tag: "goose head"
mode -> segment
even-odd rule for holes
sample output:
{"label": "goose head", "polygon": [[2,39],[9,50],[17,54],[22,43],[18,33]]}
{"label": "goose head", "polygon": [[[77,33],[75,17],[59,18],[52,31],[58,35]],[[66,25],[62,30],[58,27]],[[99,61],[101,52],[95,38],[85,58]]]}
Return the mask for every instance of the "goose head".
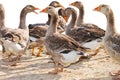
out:
{"label": "goose head", "polygon": [[101,13],[105,15],[107,20],[107,24],[106,33],[105,32],[106,36],[114,35],[112,34],[116,33],[115,25],[114,20],[115,22],[114,17],[114,15],[112,10],[110,6],[108,5],[102,4],[93,9],[95,11],[101,12]]}
{"label": "goose head", "polygon": [[[73,8],[69,7],[64,10],[66,16],[68,16],[68,19],[70,15],[71,17],[71,19],[69,24],[67,25],[75,26],[76,25],[77,15],[77,11]],[[70,28],[70,27],[69,26],[69,28]]]}
{"label": "goose head", "polygon": [[69,17],[72,13],[75,14],[73,13],[77,14],[76,10],[73,8],[69,7],[64,10],[65,15]]}
{"label": "goose head", "polygon": [[63,8],[59,9],[58,14],[62,16],[65,20],[67,22],[71,14],[72,13],[76,12],[73,8],[67,7],[69,8]]}
{"label": "goose head", "polygon": [[[55,8],[62,7],[63,7],[58,1],[53,1],[48,5],[53,7]],[[47,25],[49,25],[51,20],[51,18],[49,14],[48,13],[48,18]]]}
{"label": "goose head", "polygon": [[64,18],[67,23],[69,16],[65,14],[65,8],[61,8],[58,10],[58,14]]}
{"label": "goose head", "polygon": [[48,5],[51,6],[52,6],[56,8],[59,7],[64,7],[57,1],[53,1]]}
{"label": "goose head", "polygon": [[26,29],[27,28],[26,23],[26,15],[31,12],[33,12],[37,14],[39,14],[35,11],[40,9],[36,7],[35,7],[32,5],[26,5],[22,10],[20,14],[20,18],[19,27],[21,29]]}
{"label": "goose head", "polygon": [[58,13],[56,12],[54,7],[50,6],[47,7],[40,11],[41,12],[48,13],[49,15],[53,15]]}
{"label": "goose head", "polygon": [[101,12],[102,13],[106,15],[107,16],[111,11],[110,6],[103,4],[100,5],[93,9],[95,11]]}
{"label": "goose head", "polygon": [[62,16],[65,20],[67,22],[71,14],[71,11],[73,11],[73,9],[69,7],[67,8],[63,8],[59,9],[58,14]]}
{"label": "goose head", "polygon": [[65,8],[61,8],[58,10],[58,14],[61,16],[64,16],[66,14],[64,12]]}
{"label": "goose head", "polygon": [[26,14],[27,13],[33,12],[37,14],[36,10],[41,10],[39,8],[35,7],[32,5],[28,5],[24,7],[23,10]]}
{"label": "goose head", "polygon": [[66,15],[70,15],[71,13],[72,8],[69,7],[64,10]]}
{"label": "goose head", "polygon": [[84,7],[83,6],[82,2],[78,1],[76,1],[72,3],[69,5],[74,6],[80,9]]}

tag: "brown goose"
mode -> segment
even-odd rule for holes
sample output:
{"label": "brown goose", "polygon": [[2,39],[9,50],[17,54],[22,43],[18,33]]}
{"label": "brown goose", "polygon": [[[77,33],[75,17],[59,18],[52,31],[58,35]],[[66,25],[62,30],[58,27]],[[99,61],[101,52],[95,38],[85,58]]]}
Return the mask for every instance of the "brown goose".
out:
{"label": "brown goose", "polygon": [[31,5],[28,5],[24,7],[21,12],[20,17],[20,21],[18,29],[10,29],[3,27],[5,28],[1,29],[2,35],[2,37],[0,37],[0,41],[2,42],[3,50],[4,50],[4,54],[8,56],[9,59],[11,57],[9,56],[15,55],[17,56],[16,60],[13,65],[16,65],[17,62],[19,57],[23,54],[24,54],[26,49],[29,42],[29,30],[27,26],[26,25],[26,15],[31,12],[35,12],[36,14],[35,10],[37,10],[40,8],[37,8]]}
{"label": "brown goose", "polygon": [[74,39],[80,43],[83,44],[87,42],[89,42],[93,40],[97,40],[96,39],[101,37],[97,36],[101,34],[98,33],[100,32],[96,30],[99,30],[95,28],[90,28],[78,27],[77,24],[77,13],[75,9],[73,8],[69,8],[71,7],[67,8],[63,11],[65,11],[65,15],[69,15],[67,16],[71,15],[71,19],[68,25],[66,25],[66,29],[65,32],[66,34]]}
{"label": "brown goose", "polygon": [[[50,15],[48,15],[48,21],[46,23],[42,23],[38,24],[40,23],[36,24],[31,24],[27,27],[31,28],[29,29],[40,26],[45,26],[50,24],[50,18],[51,20]],[[57,1],[53,1],[48,5],[51,6],[52,6],[56,8],[60,7],[64,7]],[[65,26],[61,24],[60,24],[61,27]],[[64,18],[63,21],[62,23],[64,23]]]}
{"label": "brown goose", "polygon": [[77,13],[75,9],[73,8],[69,8],[71,7],[65,9],[65,14],[67,15],[71,15],[71,19],[69,24],[67,26],[66,24],[66,29],[65,33],[69,36],[73,38],[80,43],[83,43],[91,41],[97,39],[95,38],[99,38],[97,35],[97,33],[96,29],[87,28],[81,27],[79,27],[75,24],[77,24]]}
{"label": "brown goose", "polygon": [[[44,24],[31,24],[27,27],[29,27],[29,30],[30,34],[29,32],[30,38],[30,40],[33,42],[40,38],[45,36],[45,34],[49,26],[49,25],[51,18],[48,14],[48,21]],[[59,24],[57,25],[60,25],[58,28],[59,31],[57,31],[61,33],[64,32],[64,27],[66,23],[66,22],[63,17],[59,16]],[[56,8],[59,7],[64,7],[57,1],[53,1],[48,5],[51,6],[52,6]],[[34,47],[32,49],[32,55],[34,55],[34,48],[39,46],[35,45],[37,46],[33,45]],[[41,51],[40,50],[37,54],[37,55],[40,54]],[[39,40],[36,42],[35,43],[36,45]],[[41,48],[38,49],[43,50]],[[33,43],[30,45],[32,46]],[[38,44],[39,44],[39,43],[38,42]]]}
{"label": "brown goose", "polygon": [[[120,34],[117,33],[115,28],[114,21],[114,15],[112,10],[109,5],[102,4],[100,5],[93,10],[98,11],[102,13],[106,16],[107,22],[107,26],[105,36],[103,40],[103,44],[105,48],[105,50],[106,50],[109,55],[110,53],[110,56],[119,62],[120,60]],[[120,71],[119,69],[118,73],[114,73],[114,75],[118,75],[119,74],[120,76]]]}
{"label": "brown goose", "polygon": [[94,28],[99,31],[99,35],[97,36],[101,36],[100,37],[105,35],[105,31],[97,26],[97,25],[90,23],[84,23],[84,15],[85,11],[84,13],[84,7],[82,3],[83,2],[77,1],[74,2],[70,4],[70,5],[75,7],[79,9],[79,14],[77,22],[77,26],[79,27],[83,27],[87,28],[85,27],[89,28],[93,28],[94,30]]}
{"label": "brown goose", "polygon": [[[63,65],[62,66],[61,70],[62,72],[64,67],[69,65],[74,62],[78,61],[81,56],[82,56],[85,54],[81,54],[82,52],[80,51],[86,51],[87,49],[79,44],[79,43],[72,38],[66,35],[58,33],[57,31],[58,17],[58,13],[56,12],[54,7],[50,6],[46,8],[41,11],[42,12],[48,13],[51,17],[50,25],[45,36],[45,45],[48,51],[52,57],[55,63],[55,70],[49,73],[53,73],[56,74],[59,72],[58,65],[59,64]],[[80,56],[77,55],[82,55]],[[71,59],[70,57],[71,55]]]}

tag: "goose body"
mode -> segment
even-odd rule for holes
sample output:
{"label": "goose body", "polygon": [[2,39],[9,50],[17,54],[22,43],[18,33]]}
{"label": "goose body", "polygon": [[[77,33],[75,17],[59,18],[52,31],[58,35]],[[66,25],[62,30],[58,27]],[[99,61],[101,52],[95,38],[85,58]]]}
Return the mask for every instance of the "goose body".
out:
{"label": "goose body", "polygon": [[20,55],[24,54],[24,50],[25,50],[28,44],[29,40],[29,34],[28,30],[16,29],[12,29],[14,30],[9,30],[9,31],[5,33],[1,39],[1,40],[3,44],[1,45],[3,45],[5,49],[5,53],[8,55],[12,54],[11,53],[15,55]]}
{"label": "goose body", "polygon": [[[11,53],[15,55],[17,54],[20,53],[19,51],[24,51],[24,47],[21,46],[20,44],[15,43],[9,40],[5,40],[3,39],[4,42],[3,45],[4,45],[6,52],[9,56]],[[22,53],[22,52],[21,53]]]}
{"label": "goose body", "polygon": [[[36,41],[38,39],[42,37],[45,37],[46,32],[48,28],[49,27],[41,26],[40,27],[36,27],[29,29],[30,40],[32,41]],[[46,26],[47,26],[47,25],[46,24]]]}

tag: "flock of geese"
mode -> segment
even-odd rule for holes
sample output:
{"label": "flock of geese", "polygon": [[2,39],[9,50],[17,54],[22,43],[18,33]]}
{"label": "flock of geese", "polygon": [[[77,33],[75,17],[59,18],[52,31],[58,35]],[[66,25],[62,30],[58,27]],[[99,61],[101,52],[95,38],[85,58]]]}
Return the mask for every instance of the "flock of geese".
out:
{"label": "flock of geese", "polygon": [[[90,48],[84,47],[84,44],[91,41],[98,39],[102,39],[103,43],[103,47],[104,47],[106,52],[110,54],[111,57],[117,59],[115,60],[120,61],[120,35],[116,33],[116,32],[114,24],[114,16],[112,10],[109,5],[102,4],[95,8],[94,11],[98,11],[102,13],[106,16],[107,22],[107,27],[106,31],[105,31],[96,25],[94,24],[88,23],[84,23],[84,7],[81,1],[76,1],[70,4],[70,6],[73,6],[79,9],[79,15],[77,15],[77,11],[74,8],[70,7],[65,8],[57,1],[53,1],[49,4],[50,5],[39,12],[42,13],[47,13],[48,15],[48,20],[46,23],[34,24],[29,24],[29,26],[26,26],[26,15],[31,12],[38,13],[35,11],[40,9],[31,5],[26,5],[22,10],[20,14],[20,20],[19,25],[17,29],[12,29],[5,26],[5,12],[4,8],[2,4],[0,4],[0,44],[1,44],[3,48],[2,53],[8,57],[7,61],[13,61],[13,60],[12,56],[16,56],[16,58],[13,65],[11,66],[15,66],[19,59],[24,53],[25,55],[26,50],[30,48],[32,49],[32,55],[36,55],[34,53],[34,49],[35,47],[39,47],[39,51],[38,51],[36,56],[41,56],[41,52],[46,49],[48,54],[51,55],[55,65],[55,69],[54,70],[49,73],[52,73],[56,74],[59,72],[63,72],[64,67],[66,67],[75,62],[80,61],[81,58],[88,58],[89,55],[86,54],[87,52],[92,51]],[[69,24],[65,24],[67,23],[69,18],[70,18]],[[57,8],[60,7],[58,11],[54,8]],[[119,73],[114,73],[117,74],[115,75],[120,74],[120,71],[117,72]],[[92,56],[96,54],[91,55]],[[65,34],[62,33],[64,32]],[[103,39],[101,38],[104,37]],[[60,64],[61,66],[58,65]]]}

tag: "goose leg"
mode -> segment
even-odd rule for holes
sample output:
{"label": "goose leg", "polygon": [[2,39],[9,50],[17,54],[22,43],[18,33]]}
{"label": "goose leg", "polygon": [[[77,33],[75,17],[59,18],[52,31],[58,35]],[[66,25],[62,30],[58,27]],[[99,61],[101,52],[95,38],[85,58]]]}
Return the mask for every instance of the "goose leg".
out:
{"label": "goose leg", "polygon": [[15,62],[10,66],[17,66],[17,64],[20,59],[21,55],[18,55],[16,58]]}
{"label": "goose leg", "polygon": [[114,72],[110,72],[111,77],[112,76],[116,76],[120,75],[120,69],[119,71],[112,73]]}
{"label": "goose leg", "polygon": [[95,49],[91,51],[95,53],[88,55],[89,59],[90,58],[93,56],[97,55],[99,53],[100,49],[104,49],[104,47],[102,43],[100,44],[99,45],[96,49]]}
{"label": "goose leg", "polygon": [[57,74],[59,71],[58,64],[59,63],[55,62],[55,70],[54,70],[48,73],[53,74]]}
{"label": "goose leg", "polygon": [[8,54],[8,58],[4,61],[7,62],[12,62],[13,60],[11,57],[12,53],[11,52],[9,56]]}
{"label": "goose leg", "polygon": [[32,51],[32,56],[35,56],[34,51],[35,48],[33,46]]}
{"label": "goose leg", "polygon": [[64,70],[64,66],[62,65],[61,69],[58,71],[63,72]]}
{"label": "goose leg", "polygon": [[36,56],[39,57],[41,57],[41,54],[43,47],[40,47],[38,52]]}
{"label": "goose leg", "polygon": [[10,57],[8,57],[6,61],[11,62],[14,60]]}
{"label": "goose leg", "polygon": [[93,49],[94,53],[89,55],[89,59],[90,58],[93,56],[97,55],[101,49],[104,49],[106,54],[106,51],[102,43],[100,43],[98,47],[94,50]]}
{"label": "goose leg", "polygon": [[97,54],[100,50],[101,48],[102,50],[103,46],[101,43],[96,49],[94,54]]}
{"label": "goose leg", "polygon": [[16,60],[16,59],[9,57],[4,61],[7,62],[12,62]]}

